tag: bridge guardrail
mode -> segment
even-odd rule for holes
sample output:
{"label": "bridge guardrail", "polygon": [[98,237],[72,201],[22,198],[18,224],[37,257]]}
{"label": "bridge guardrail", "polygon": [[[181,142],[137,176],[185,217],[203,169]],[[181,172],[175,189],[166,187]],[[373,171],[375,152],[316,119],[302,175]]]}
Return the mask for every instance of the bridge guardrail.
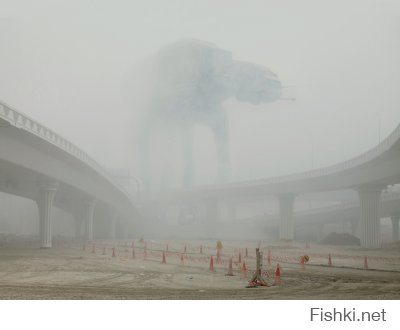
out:
{"label": "bridge guardrail", "polygon": [[[273,184],[284,183],[290,181],[295,181],[305,179],[315,178],[332,174],[342,171],[348,170],[360,165],[377,157],[390,149],[393,144],[400,139],[400,125],[398,125],[395,130],[384,139],[381,143],[369,150],[355,157],[340,163],[318,169],[302,172],[286,175],[251,181],[233,182],[220,185],[212,185],[212,188],[216,190],[227,188],[240,188],[240,186],[261,186],[267,184]],[[207,189],[208,185],[195,187],[192,191],[200,191]]]}
{"label": "bridge guardrail", "polygon": [[24,130],[41,138],[61,149],[67,153],[78,159],[93,169],[121,191],[133,204],[133,200],[130,194],[100,165],[84,151],[57,133],[24,114],[14,109],[3,102],[0,101],[0,117],[11,125]]}

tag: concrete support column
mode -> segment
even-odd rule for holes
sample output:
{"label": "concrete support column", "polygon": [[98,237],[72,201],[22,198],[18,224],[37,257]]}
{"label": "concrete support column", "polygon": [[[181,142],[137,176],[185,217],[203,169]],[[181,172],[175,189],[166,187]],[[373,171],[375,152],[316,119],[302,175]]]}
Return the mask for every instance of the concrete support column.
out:
{"label": "concrete support column", "polygon": [[88,242],[93,241],[93,219],[95,204],[96,204],[95,200],[89,200],[84,203],[84,216],[86,228],[86,237],[85,237]]}
{"label": "concrete support column", "polygon": [[391,216],[392,228],[392,238],[394,242],[398,241],[399,239],[399,224],[400,214],[396,214]]}
{"label": "concrete support column", "polygon": [[359,196],[360,200],[360,235],[361,246],[364,247],[373,248],[380,247],[381,242],[380,231],[380,218],[379,214],[380,204],[380,199],[383,187],[361,187],[358,191]]}
{"label": "concrete support column", "polygon": [[295,194],[283,194],[278,196],[279,201],[280,213],[279,237],[282,240],[294,240],[293,210],[295,197]]}
{"label": "concrete support column", "polygon": [[41,248],[50,248],[52,245],[52,208],[55,195],[58,188],[58,183],[54,182],[48,183],[39,183],[39,197],[37,201],[39,212],[39,222],[41,242]]}

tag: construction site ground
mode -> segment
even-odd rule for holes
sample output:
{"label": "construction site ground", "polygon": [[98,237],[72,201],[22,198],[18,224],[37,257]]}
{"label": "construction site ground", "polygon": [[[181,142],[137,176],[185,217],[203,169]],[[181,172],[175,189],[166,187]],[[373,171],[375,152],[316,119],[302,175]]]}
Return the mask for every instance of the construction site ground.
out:
{"label": "construction site ground", "polygon": [[[316,299],[400,299],[400,246],[395,244],[378,249],[362,249],[358,247],[343,247],[312,244],[306,247],[305,242],[283,243],[279,242],[231,241],[224,242],[219,261],[216,256],[215,241],[165,241],[148,239],[144,242],[136,239],[113,241],[97,241],[90,244],[67,240],[57,243],[50,249],[40,249],[37,243],[15,240],[0,246],[0,299],[86,299],[106,300],[123,299]],[[268,287],[245,288],[255,269],[255,248],[259,245],[263,255],[263,275],[269,285]],[[275,272],[278,262],[281,268],[281,285],[275,285]],[[230,258],[233,262],[233,276],[226,276]],[[308,254],[309,260],[304,266],[300,264],[300,257]],[[210,271],[210,259],[213,255],[214,271]],[[249,271],[243,272],[243,261]],[[331,256],[332,266],[328,264],[329,253]],[[161,262],[164,251],[166,263]],[[114,247],[115,256],[111,256]]]}

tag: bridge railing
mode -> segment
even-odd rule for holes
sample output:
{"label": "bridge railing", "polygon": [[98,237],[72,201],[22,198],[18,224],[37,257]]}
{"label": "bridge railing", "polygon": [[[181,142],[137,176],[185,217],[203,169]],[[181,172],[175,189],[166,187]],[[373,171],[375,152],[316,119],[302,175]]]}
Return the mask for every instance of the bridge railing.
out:
{"label": "bridge railing", "polygon": [[360,154],[360,155],[340,163],[330,166],[318,169],[286,176],[276,177],[275,180],[280,183],[283,179],[287,181],[297,180],[305,178],[316,177],[323,176],[351,169],[371,160],[377,157],[382,154],[386,151],[390,149],[390,147],[400,139],[400,125],[398,125],[394,131],[385,139],[379,144],[373,148],[364,153]]}
{"label": "bridge railing", "polygon": [[[212,185],[213,189],[228,188],[234,188],[240,186],[248,186],[246,185],[255,186],[269,184],[277,184],[292,181],[314,178],[334,174],[342,171],[349,170],[373,159],[376,158],[392,147],[400,138],[400,125],[398,125],[394,131],[379,144],[373,148],[355,157],[340,163],[318,169],[302,172],[286,175],[251,181],[234,182],[218,185]],[[194,188],[194,190],[200,190],[207,189],[207,186],[199,186]]]}
{"label": "bridge railing", "polygon": [[113,185],[119,189],[131,202],[133,202],[132,197],[107,171],[85,152],[81,149],[54,131],[43,125],[26,115],[16,110],[2,102],[0,102],[0,118],[6,121],[11,125],[24,130],[41,138],[54,145],[60,149],[78,159],[94,170],[109,181]]}

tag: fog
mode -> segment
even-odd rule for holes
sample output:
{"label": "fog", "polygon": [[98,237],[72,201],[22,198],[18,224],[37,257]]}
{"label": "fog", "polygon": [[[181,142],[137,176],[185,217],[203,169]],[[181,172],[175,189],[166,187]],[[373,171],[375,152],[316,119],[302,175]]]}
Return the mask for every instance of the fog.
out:
{"label": "fog", "polygon": [[[400,290],[399,226],[400,220],[400,2],[396,0],[167,0],[96,0],[0,0],[0,299],[296,299],[398,299]],[[115,317],[109,323],[79,307],[92,321],[116,325]],[[235,318],[213,306],[213,311],[227,320]],[[146,315],[146,326],[153,315],[143,313],[135,307],[135,315]],[[311,172],[340,162],[342,166]],[[269,313],[268,323],[280,313]],[[246,290],[261,285],[263,290]],[[354,158],[372,149],[365,157]],[[210,324],[209,314],[203,319]]]}
{"label": "fog", "polygon": [[[229,117],[231,168],[230,181],[244,180],[281,175],[328,165],[350,158],[374,146],[394,129],[400,120],[398,87],[400,83],[400,41],[399,4],[393,1],[251,1],[246,3],[227,1],[145,1],[92,2],[86,1],[1,1],[0,22],[1,49],[0,56],[0,99],[49,126],[75,143],[108,168],[132,168],[133,174],[137,173],[137,129],[141,124],[145,110],[139,100],[126,100],[127,79],[138,64],[154,55],[160,48],[183,38],[193,38],[214,43],[217,47],[231,52],[234,59],[262,65],[276,73],[284,86],[294,86],[295,101],[284,101],[255,105],[230,98],[223,103]],[[196,128],[195,141],[196,184],[214,183],[216,167],[215,149],[208,129]],[[163,162],[160,156],[154,163]]]}

